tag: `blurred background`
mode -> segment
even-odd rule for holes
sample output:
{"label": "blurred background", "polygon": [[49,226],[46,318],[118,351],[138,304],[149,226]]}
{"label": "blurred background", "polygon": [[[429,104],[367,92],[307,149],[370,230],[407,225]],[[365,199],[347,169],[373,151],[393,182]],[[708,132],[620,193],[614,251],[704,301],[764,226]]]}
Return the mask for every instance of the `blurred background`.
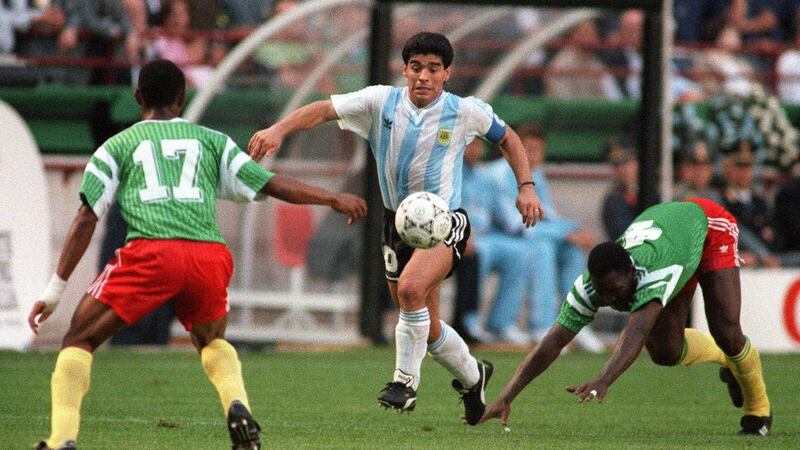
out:
{"label": "blurred background", "polygon": [[[496,113],[521,134],[546,191],[548,214],[560,231],[556,236],[528,236],[505,225],[465,192],[465,207],[473,218],[474,236],[466,268],[444,283],[442,314],[476,344],[532,346],[556,317],[558,306],[592,244],[618,237],[636,213],[639,176],[644,11],[454,5],[410,2],[393,6],[390,69],[394,85],[403,85],[400,49],[405,40],[423,29],[448,35],[455,49],[453,75],[445,89],[462,96],[477,95],[492,105]],[[48,279],[79,201],[77,193],[87,159],[107,138],[139,120],[139,110],[132,95],[140,65],[153,58],[169,58],[183,67],[189,86],[187,118],[228,134],[244,149],[252,134],[297,107],[332,94],[357,90],[368,85],[371,1],[226,0],[8,0],[0,3],[0,99],[14,109],[30,132],[36,156],[30,164],[44,167],[44,189],[26,200],[47,204],[41,227],[46,227],[50,254],[37,253],[44,267],[26,287],[36,295]],[[661,159],[673,168],[661,201],[697,195],[716,199],[733,212],[741,226],[745,330],[761,329],[753,343],[767,351],[800,351],[800,157],[797,127],[800,121],[800,2],[793,0],[673,0],[672,46],[665,81],[670,102],[671,160]],[[363,336],[360,329],[363,224],[350,227],[323,207],[295,207],[272,200],[247,206],[219,203],[218,217],[237,264],[231,291],[232,318],[228,335],[232,341],[255,346],[282,344],[345,345],[383,344],[392,339],[396,314],[386,294],[365,300],[381,311],[383,333]],[[261,163],[272,170],[332,189],[363,193],[367,144],[332,123],[291,137],[275,157]],[[110,253],[124,240],[124,225],[112,214],[99,227],[89,251],[70,280],[62,305],[37,339],[27,344],[39,349],[58,346],[74,306]],[[5,323],[15,326],[31,301],[15,290],[27,268],[14,245],[26,246],[33,238],[0,230],[0,310],[11,314]],[[118,344],[187,344],[187,334],[174,324],[168,307],[144,329],[115,339]],[[606,312],[592,326],[595,335],[580,346],[598,352],[610,343],[625,318]],[[468,170],[489,173],[497,167],[498,151],[478,143],[468,153]],[[497,236],[511,238],[511,251],[534,264],[510,269],[499,262]],[[17,185],[3,186],[1,213],[11,220],[22,192]],[[493,323],[492,314],[510,294],[517,302],[514,323]],[[19,157],[20,148],[6,141],[0,154],[0,168]],[[507,269],[526,280],[519,288],[503,281]],[[696,301],[694,320],[702,324],[702,303]]]}

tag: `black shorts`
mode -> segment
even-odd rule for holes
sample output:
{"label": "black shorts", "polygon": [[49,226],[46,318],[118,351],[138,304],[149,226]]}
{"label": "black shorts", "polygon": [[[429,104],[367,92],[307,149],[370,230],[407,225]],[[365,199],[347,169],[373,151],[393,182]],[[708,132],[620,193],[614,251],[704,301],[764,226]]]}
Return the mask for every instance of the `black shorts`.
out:
{"label": "black shorts", "polygon": [[[408,245],[401,239],[395,227],[395,212],[385,208],[384,215],[384,224],[382,238],[382,244],[386,279],[392,281],[397,281],[412,255],[415,248]],[[452,228],[450,232],[443,242],[453,250],[453,264],[450,271],[446,277],[450,277],[460,261],[465,250],[471,228],[467,213],[464,209],[460,208],[451,212]]]}

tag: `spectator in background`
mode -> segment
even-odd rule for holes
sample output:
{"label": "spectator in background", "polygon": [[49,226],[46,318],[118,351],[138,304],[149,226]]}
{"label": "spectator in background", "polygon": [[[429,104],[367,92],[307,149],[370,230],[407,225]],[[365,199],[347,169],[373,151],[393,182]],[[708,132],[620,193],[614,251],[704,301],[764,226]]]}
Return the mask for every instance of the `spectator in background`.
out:
{"label": "spectator in background", "polygon": [[[619,26],[609,36],[606,42],[608,50],[601,53],[604,62],[612,69],[619,69],[615,77],[618,87],[625,97],[637,100],[641,100],[641,73],[643,66],[641,51],[645,15],[642,10],[633,9],[624,11],[619,19]],[[702,91],[701,87],[681,74],[679,67],[693,64],[691,60],[675,51],[671,57],[670,61],[672,73],[670,80],[670,90],[674,98],[678,101],[700,101],[702,97]]]}
{"label": "spectator in background", "polygon": [[527,238],[526,246],[534,256],[535,265],[528,279],[529,315],[527,322],[529,335],[535,342],[540,342],[551,326],[555,323],[561,299],[568,293],[574,281],[583,271],[586,261],[586,255],[597,242],[597,237],[594,232],[580,227],[578,223],[565,218],[556,210],[543,167],[546,150],[546,140],[543,130],[538,126],[532,124],[520,127],[519,135],[526,149],[533,180],[536,184],[536,190],[545,211],[545,217],[535,228],[522,230]]}
{"label": "spectator in background", "polygon": [[780,188],[775,198],[774,209],[773,222],[778,242],[778,247],[782,264],[784,266],[800,267],[800,176],[797,176]]}
{"label": "spectator in background", "polygon": [[701,85],[706,96],[724,95],[747,96],[752,92],[752,79],[754,72],[754,68],[749,62],[737,54],[741,48],[742,42],[739,31],[733,25],[726,25],[720,31],[715,40],[715,46],[702,52],[694,68],[695,75]]}
{"label": "spectator in background", "polygon": [[676,43],[695,43],[704,40],[704,28],[711,13],[707,0],[673,0],[673,12],[675,23],[675,32],[674,39]]}
{"label": "spectator in background", "polygon": [[[121,0],[99,0],[93,1],[76,2],[75,13],[79,18],[80,29],[90,32],[86,44],[86,56],[96,58],[123,60],[127,61],[134,65],[140,63],[141,45],[141,37],[134,29]],[[89,82],[93,84],[107,84],[111,83],[130,84],[131,80],[130,72],[127,68],[118,70],[117,69],[100,67],[94,69]]]}
{"label": "spectator in background", "polygon": [[[515,81],[515,91],[518,84],[524,94],[539,96],[543,95],[545,89],[544,85],[544,81],[541,75],[546,65],[548,54],[547,50],[543,49],[537,49],[526,57],[519,69],[532,72],[523,77],[518,77]],[[519,35],[514,38],[521,39],[531,35],[536,32],[544,24],[557,17],[558,13],[557,10],[548,10],[543,8],[523,7],[514,8],[514,23]]]}
{"label": "spectator in background", "polygon": [[741,33],[744,42],[757,44],[764,49],[771,49],[785,39],[787,30],[781,20],[791,17],[792,11],[789,5],[795,3],[794,1],[772,0],[711,0],[711,8],[718,10],[726,7],[724,15],[728,23]]}
{"label": "spectator in background", "polygon": [[150,15],[149,2],[142,0],[122,0],[122,6],[126,14],[131,25],[129,33],[135,36],[129,37],[136,45],[131,48],[126,48],[131,64],[131,84],[136,85],[138,81],[138,75],[142,62],[147,56],[147,50],[151,45],[149,33],[150,27]]}
{"label": "spectator in background", "polygon": [[189,3],[184,0],[169,0],[163,3],[157,23],[159,27],[156,38],[152,44],[154,56],[171,60],[177,64],[184,72],[190,87],[197,87],[205,84],[210,78],[213,72],[213,67],[221,61],[224,56],[225,50],[218,46],[209,46],[208,38],[190,36],[192,19],[190,15]]}
{"label": "spectator in background", "polygon": [[696,141],[689,144],[687,148],[681,153],[678,168],[678,182],[675,186],[674,193],[674,199],[677,200],[694,197],[708,198],[716,202],[720,202],[718,189],[712,186],[714,174],[713,163],[705,142],[701,141]]}
{"label": "spectator in background", "polygon": [[723,174],[724,186],[721,192],[721,205],[736,218],[739,228],[739,239],[741,255],[747,265],[759,265],[769,267],[780,267],[779,257],[773,253],[776,245],[776,234],[770,223],[770,214],[767,201],[763,194],[754,185],[754,157],[751,144],[746,140],[740,140],[728,151],[723,163]]}
{"label": "spectator in background", "polygon": [[480,297],[488,272],[497,271],[499,276],[496,301],[502,303],[510,291],[516,291],[519,296],[524,286],[516,264],[511,262],[523,255],[520,247],[512,245],[502,246],[504,240],[491,232],[492,220],[492,197],[485,194],[492,188],[484,168],[479,165],[484,152],[483,141],[475,140],[465,148],[462,184],[462,206],[470,216],[471,233],[461,262],[454,272],[456,285],[453,322],[453,327],[468,343],[493,341],[493,337],[487,333],[480,323],[479,310]]}
{"label": "spectator in background", "polygon": [[0,85],[7,86],[26,86],[35,85],[39,79],[27,69],[23,64],[19,63],[14,55],[16,51],[16,33],[26,33],[32,29],[50,30],[54,33],[64,25],[64,15],[60,8],[50,5],[43,8],[30,7],[27,0],[11,0],[0,3]]}
{"label": "spectator in background", "polygon": [[641,54],[644,20],[644,11],[636,9],[623,11],[619,19],[619,27],[608,36],[607,43],[612,50],[604,53],[606,62],[611,66],[626,69],[627,73],[616,77],[620,89],[627,98],[639,99],[641,95],[641,72],[643,64]]}
{"label": "spectator in background", "polygon": [[[542,165],[545,159],[546,141],[544,131],[536,124],[526,124],[519,127],[518,133],[525,148],[532,179],[535,183],[535,189],[544,210],[544,218],[533,228],[526,228],[514,216],[514,201],[517,189],[512,172],[503,165],[497,164],[491,167],[494,197],[498,203],[497,215],[503,231],[507,234],[520,237],[515,244],[523,249],[525,256],[513,259],[517,265],[522,260],[530,262],[522,291],[527,288],[529,304],[526,333],[516,326],[522,300],[518,295],[492,309],[497,311],[487,324],[487,328],[496,333],[501,340],[517,343],[527,343],[541,340],[548,329],[555,323],[561,296],[566,295],[574,281],[583,270],[585,263],[585,254],[598,240],[593,232],[583,229],[576,223],[561,216],[556,209]],[[592,349],[581,337],[581,344]]]}
{"label": "spectator in background", "polygon": [[14,35],[18,32],[27,32],[33,27],[42,31],[49,30],[49,33],[54,33],[64,25],[64,15],[61,9],[51,4],[41,8],[29,6],[28,0],[8,0],[0,3],[0,55],[15,53],[16,40]]}
{"label": "spectator in background", "polygon": [[622,98],[622,94],[615,81],[605,65],[594,55],[594,51],[601,42],[595,23],[590,20],[577,25],[569,34],[562,48],[549,63],[545,77],[545,90],[547,95],[563,99],[588,98],[605,98],[615,100]]}
{"label": "spectator in background", "polygon": [[638,201],[637,197],[638,193],[639,163],[633,148],[623,145],[615,138],[612,141],[608,151],[607,158],[613,169],[613,185],[610,191],[605,195],[602,206],[602,217],[605,233],[609,240],[616,240],[626,229],[637,215]]}
{"label": "spectator in background", "polygon": [[[528,252],[523,238],[515,226],[507,227],[502,212],[502,205],[505,198],[500,195],[494,174],[502,171],[503,157],[472,171],[468,188],[466,176],[462,190],[462,202],[470,215],[472,230],[470,242],[474,239],[477,254],[479,258],[479,278],[483,284],[492,272],[498,275],[494,298],[487,316],[485,327],[480,326],[478,318],[474,316],[467,318],[466,322],[469,333],[484,341],[498,341],[515,344],[528,344],[529,338],[517,328],[519,311],[526,283],[526,275],[533,270],[535,258]],[[494,195],[486,195],[489,191]]]}
{"label": "spectator in background", "polygon": [[223,12],[227,19],[227,28],[234,30],[251,30],[267,21],[271,17],[273,9],[274,0],[220,0]]}
{"label": "spectator in background", "polygon": [[[30,57],[59,57],[76,58],[85,56],[85,45],[80,45],[78,38],[78,32],[80,28],[80,17],[77,13],[78,3],[68,0],[53,0],[44,2],[45,6],[39,6],[44,9],[53,8],[63,13],[63,23],[57,26],[58,21],[50,23],[32,23],[26,33],[17,35],[16,52],[19,56]],[[87,69],[78,67],[50,66],[35,66],[30,69],[35,75],[39,82],[63,84],[86,84],[89,74]]]}
{"label": "spectator in background", "polygon": [[[796,104],[800,103],[800,26],[797,26],[794,31],[794,36],[793,45],[785,50],[776,61],[775,68],[777,79],[776,86],[777,96],[783,102]],[[800,12],[798,12],[796,21],[800,23]]]}

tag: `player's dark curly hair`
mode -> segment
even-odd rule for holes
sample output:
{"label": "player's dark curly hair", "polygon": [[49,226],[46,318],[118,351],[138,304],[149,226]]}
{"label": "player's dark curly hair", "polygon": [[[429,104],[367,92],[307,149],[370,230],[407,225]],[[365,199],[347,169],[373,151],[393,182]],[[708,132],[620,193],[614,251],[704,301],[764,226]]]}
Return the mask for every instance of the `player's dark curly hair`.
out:
{"label": "player's dark curly hair", "polygon": [[146,63],[142,68],[139,75],[138,86],[142,99],[146,106],[152,108],[168,107],[174,103],[177,98],[185,93],[185,78],[183,73],[179,67],[171,61],[164,59],[158,59]]}
{"label": "player's dark curly hair", "polygon": [[402,51],[402,57],[405,64],[407,64],[410,58],[415,55],[435,55],[441,58],[445,69],[449,67],[453,60],[453,49],[451,44],[447,38],[442,34],[429,32],[420,32],[407,40]]}
{"label": "player's dark curly hair", "polygon": [[612,241],[599,244],[592,249],[588,257],[588,270],[591,276],[600,278],[612,272],[623,272],[629,270],[632,266],[632,261],[627,251],[619,244]]}

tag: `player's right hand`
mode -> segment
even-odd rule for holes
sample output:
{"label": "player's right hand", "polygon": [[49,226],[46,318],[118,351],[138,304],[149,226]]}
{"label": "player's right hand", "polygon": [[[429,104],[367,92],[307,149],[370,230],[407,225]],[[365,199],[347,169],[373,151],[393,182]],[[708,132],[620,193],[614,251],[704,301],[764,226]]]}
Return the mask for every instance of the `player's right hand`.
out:
{"label": "player's right hand", "polygon": [[348,216],[347,224],[351,224],[359,220],[365,216],[367,212],[367,205],[365,200],[355,195],[347,193],[341,193],[337,194],[333,203],[331,206],[334,210]]}
{"label": "player's right hand", "polygon": [[483,415],[478,423],[483,423],[494,418],[499,418],[502,426],[506,427],[508,423],[508,418],[511,411],[511,404],[500,399],[498,399],[487,407]]}
{"label": "player's right hand", "polygon": [[257,131],[251,138],[249,142],[247,152],[252,159],[257,162],[261,160],[265,156],[270,156],[277,152],[283,141],[283,136],[272,127]]}
{"label": "player's right hand", "polygon": [[39,323],[43,322],[52,314],[52,309],[48,309],[45,302],[40,300],[34,303],[28,318],[28,322],[30,327],[34,333],[38,335],[38,329]]}

